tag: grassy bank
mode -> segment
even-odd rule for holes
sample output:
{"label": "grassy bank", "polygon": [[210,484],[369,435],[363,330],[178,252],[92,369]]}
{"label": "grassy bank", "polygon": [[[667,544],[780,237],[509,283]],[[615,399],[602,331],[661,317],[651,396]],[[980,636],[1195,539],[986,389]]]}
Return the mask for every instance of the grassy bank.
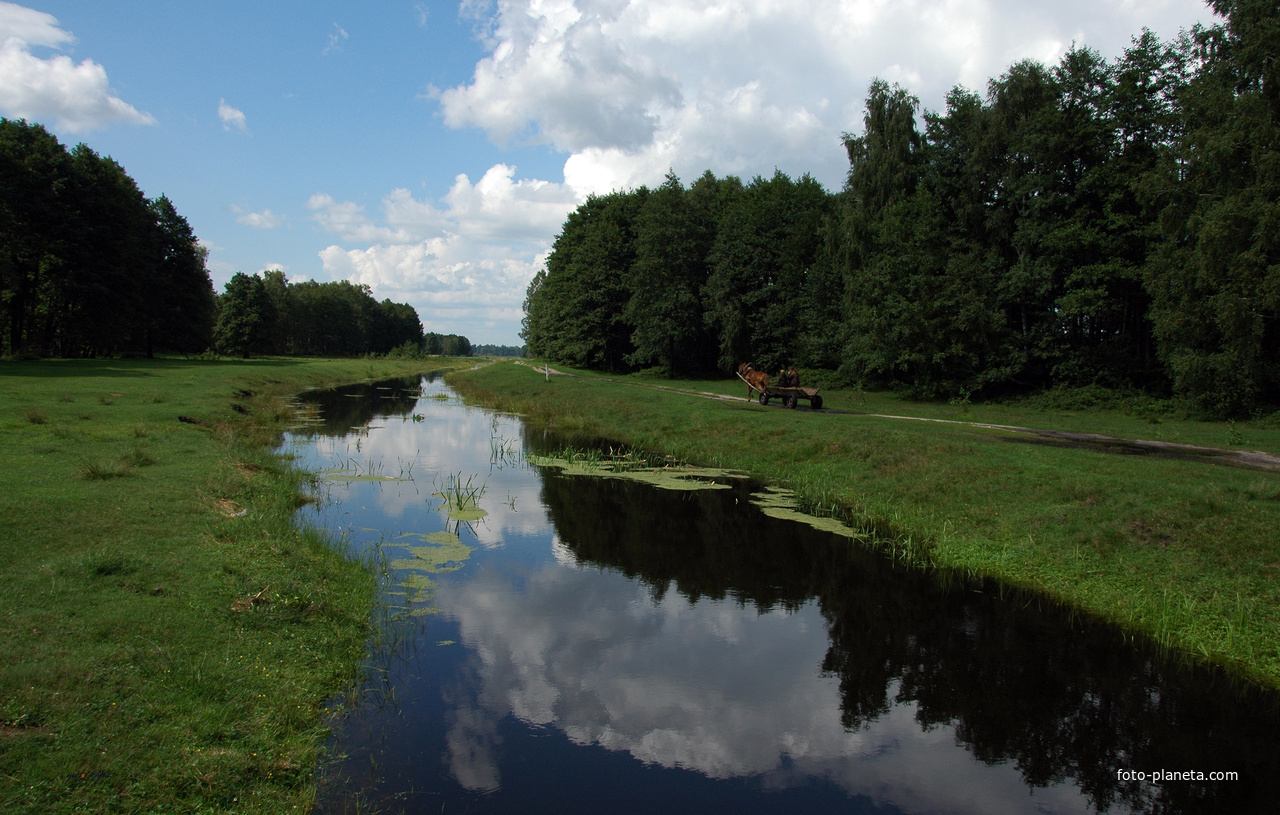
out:
{"label": "grassy bank", "polygon": [[372,590],[370,574],[291,525],[302,477],[270,453],[291,414],[287,397],[307,387],[407,375],[449,365],[418,361],[268,359],[248,361],[56,361],[0,363],[0,420],[4,457],[0,478],[4,599],[0,635],[8,653],[0,663],[0,812],[306,812],[313,803],[315,764],[326,733],[324,702],[354,682],[365,652]]}
{"label": "grassy bank", "polygon": [[450,376],[449,383],[470,397],[577,435],[602,437],[702,464],[743,469],[792,488],[815,506],[845,516],[871,532],[898,557],[929,566],[992,576],[1013,585],[1038,590],[1146,635],[1187,658],[1221,663],[1259,683],[1280,686],[1280,474],[1189,461],[1114,454],[1029,443],[1026,437],[967,425],[912,421],[865,415],[869,412],[1099,432],[1129,437],[1280,451],[1280,430],[1272,420],[1231,426],[1188,421],[1153,410],[1056,409],[1034,405],[918,405],[883,395],[843,392],[826,393],[825,407],[863,411],[864,415],[813,413],[702,399],[636,385],[660,385],[740,395],[747,389],[735,380],[672,383],[652,380],[603,381],[599,376],[545,378],[528,367],[504,364]]}

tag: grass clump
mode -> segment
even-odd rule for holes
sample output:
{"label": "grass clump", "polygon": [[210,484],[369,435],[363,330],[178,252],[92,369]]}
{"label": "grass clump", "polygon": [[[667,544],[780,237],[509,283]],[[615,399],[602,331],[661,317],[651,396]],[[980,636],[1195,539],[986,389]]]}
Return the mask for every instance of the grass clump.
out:
{"label": "grass clump", "polygon": [[[272,454],[288,396],[306,388],[420,372],[422,362],[290,359],[241,361],[163,360],[25,361],[0,363],[0,426],[4,426],[7,467],[0,471],[0,514],[7,520],[0,574],[6,589],[0,634],[8,649],[0,667],[0,813],[310,811],[314,806],[316,764],[327,733],[325,703],[354,683],[366,652],[374,582],[362,566],[345,561],[322,538],[296,530],[292,521],[304,478]],[[47,419],[32,424],[25,413],[34,402]],[[78,411],[76,406],[96,402],[111,410]],[[228,408],[233,398],[246,406],[247,416]]]}

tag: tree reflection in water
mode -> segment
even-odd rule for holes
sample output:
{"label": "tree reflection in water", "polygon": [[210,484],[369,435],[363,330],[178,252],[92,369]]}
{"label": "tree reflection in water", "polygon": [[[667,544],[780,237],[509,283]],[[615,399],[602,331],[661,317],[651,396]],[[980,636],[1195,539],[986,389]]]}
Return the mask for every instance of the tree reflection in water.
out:
{"label": "tree reflection in water", "polygon": [[[403,664],[375,666],[383,705],[365,704],[340,729],[331,748],[343,756],[319,809],[333,812],[350,792],[417,811],[647,811],[1034,812],[1042,811],[1273,812],[1280,774],[1278,697],[1236,685],[1211,671],[1178,669],[1114,631],[1030,596],[911,571],[838,536],[767,516],[751,505],[749,483],[713,491],[665,491],[630,482],[531,469],[493,455],[493,439],[540,453],[561,443],[504,418],[432,398],[446,390],[427,381],[428,398],[417,399],[415,382],[307,397],[322,405],[322,422],[296,435],[301,465],[325,469],[324,454],[392,461],[411,452],[415,482],[335,481],[331,528],[348,537],[387,541],[391,562],[448,524],[424,485],[453,472],[479,473],[487,485],[484,519],[459,532],[471,553],[463,566],[431,576],[433,590]],[[1148,784],[1118,778],[1122,770],[1230,770],[1240,781]],[[383,415],[400,418],[332,440]]]}
{"label": "tree reflection in water", "polygon": [[[644,583],[656,599],[673,590],[690,600],[730,598],[759,609],[795,609],[815,597],[828,627],[829,647],[820,667],[839,679],[843,727],[856,730],[887,714],[893,706],[912,703],[920,726],[953,725],[957,739],[978,759],[990,765],[1013,761],[1027,784],[1035,788],[1073,779],[1100,812],[1122,804],[1142,812],[1264,811],[1280,798],[1279,718],[1274,696],[1238,686],[1213,671],[1181,669],[1128,641],[1109,626],[1082,620],[1047,602],[988,584],[954,581],[945,586],[937,578],[898,566],[834,535],[744,509],[745,487],[729,500],[720,492],[689,492],[679,497],[617,479],[592,479],[548,473],[543,480],[543,499],[563,543],[582,561],[613,569]],[[1239,771],[1240,782],[1144,784],[1119,780],[1117,770]]]}

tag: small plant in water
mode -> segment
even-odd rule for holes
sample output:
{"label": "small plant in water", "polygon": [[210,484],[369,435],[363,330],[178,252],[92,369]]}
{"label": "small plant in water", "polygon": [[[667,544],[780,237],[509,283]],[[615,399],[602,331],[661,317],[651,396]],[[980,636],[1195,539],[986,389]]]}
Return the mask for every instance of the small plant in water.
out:
{"label": "small plant in water", "polygon": [[443,487],[438,486],[433,495],[440,497],[444,500],[446,508],[451,512],[478,509],[478,499],[484,494],[486,487],[484,482],[478,485],[474,484],[475,475],[469,476],[464,484],[460,473],[457,474],[449,474]]}

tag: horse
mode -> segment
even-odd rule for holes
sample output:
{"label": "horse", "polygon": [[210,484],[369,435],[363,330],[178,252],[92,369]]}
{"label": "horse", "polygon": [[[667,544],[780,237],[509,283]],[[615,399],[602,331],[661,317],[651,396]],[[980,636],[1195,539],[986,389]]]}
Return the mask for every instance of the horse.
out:
{"label": "horse", "polygon": [[760,392],[769,387],[770,380],[767,374],[762,371],[756,371],[750,363],[745,362],[740,364],[738,371],[738,375],[748,384],[748,390],[747,399],[751,400],[753,390]]}

